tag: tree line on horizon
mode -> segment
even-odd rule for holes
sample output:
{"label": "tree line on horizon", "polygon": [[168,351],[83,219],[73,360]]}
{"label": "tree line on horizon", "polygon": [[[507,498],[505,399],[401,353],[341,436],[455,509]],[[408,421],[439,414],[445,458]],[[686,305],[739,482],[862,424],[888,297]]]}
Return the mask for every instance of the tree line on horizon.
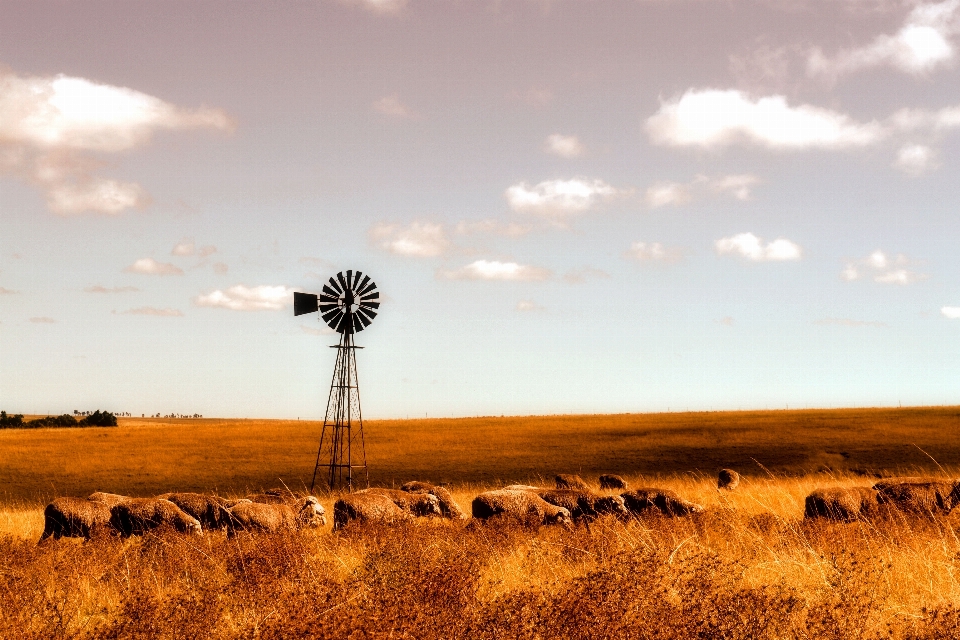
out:
{"label": "tree line on horizon", "polygon": [[8,415],[6,411],[0,411],[0,429],[33,428],[60,428],[83,427],[116,427],[118,424],[116,416],[111,412],[96,410],[79,420],[68,414],[63,414],[59,416],[51,416],[25,421],[23,414]]}

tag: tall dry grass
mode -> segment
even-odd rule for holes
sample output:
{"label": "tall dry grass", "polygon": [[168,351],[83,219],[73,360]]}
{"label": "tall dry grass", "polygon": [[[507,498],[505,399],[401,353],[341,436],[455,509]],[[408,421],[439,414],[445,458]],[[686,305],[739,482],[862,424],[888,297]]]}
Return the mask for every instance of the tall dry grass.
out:
{"label": "tall dry grass", "polygon": [[[868,485],[871,481],[852,474],[789,476],[775,474],[750,478],[735,493],[718,493],[712,476],[630,477],[631,484],[665,486],[707,507],[698,517],[675,519],[654,517],[626,522],[605,518],[572,529],[422,520],[409,525],[227,538],[216,531],[197,539],[164,533],[126,541],[106,537],[86,543],[73,540],[35,544],[43,525],[40,504],[15,504],[0,512],[0,637],[30,638],[918,638],[960,638],[960,542],[957,517],[916,518],[890,514],[873,522],[840,523],[803,521],[803,497],[815,488],[830,485]],[[463,507],[484,485],[460,485],[452,488]]]}

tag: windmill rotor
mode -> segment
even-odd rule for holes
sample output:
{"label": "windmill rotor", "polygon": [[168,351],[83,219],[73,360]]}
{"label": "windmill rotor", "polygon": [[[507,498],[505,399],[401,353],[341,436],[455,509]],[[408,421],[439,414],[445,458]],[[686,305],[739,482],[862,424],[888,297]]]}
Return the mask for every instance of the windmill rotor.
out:
{"label": "windmill rotor", "polygon": [[339,333],[357,333],[369,326],[377,315],[380,304],[380,298],[376,283],[359,271],[348,270],[338,273],[324,284],[319,295],[294,292],[294,316],[319,311],[321,318],[330,328]]}

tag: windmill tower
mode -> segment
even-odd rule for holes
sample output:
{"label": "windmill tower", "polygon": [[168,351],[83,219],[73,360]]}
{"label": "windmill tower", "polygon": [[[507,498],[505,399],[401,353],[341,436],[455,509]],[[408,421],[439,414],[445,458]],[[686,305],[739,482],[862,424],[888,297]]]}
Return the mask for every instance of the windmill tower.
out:
{"label": "windmill tower", "polygon": [[379,305],[379,293],[373,280],[358,271],[347,270],[345,275],[341,272],[324,284],[321,295],[294,293],[294,316],[318,311],[323,321],[340,335],[339,345],[331,345],[338,350],[311,488],[312,492],[322,466],[328,490],[345,489],[352,492],[354,486],[354,470],[362,471],[364,484],[369,487],[369,477],[365,455],[363,427],[355,353],[360,348],[354,344],[354,334],[368,327],[376,316]]}

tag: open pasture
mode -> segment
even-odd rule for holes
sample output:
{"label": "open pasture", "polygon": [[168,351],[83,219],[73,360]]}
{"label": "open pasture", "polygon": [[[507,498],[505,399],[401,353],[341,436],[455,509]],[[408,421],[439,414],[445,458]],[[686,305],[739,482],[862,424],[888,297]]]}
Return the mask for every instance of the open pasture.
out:
{"label": "open pasture", "polygon": [[[829,470],[865,473],[914,468],[937,469],[930,455],[942,466],[960,466],[960,407],[684,413],[367,421],[365,425],[367,455],[373,484],[391,486],[415,478],[458,483],[522,482],[567,471],[595,478],[600,473],[666,475],[701,471],[710,476],[727,465],[749,475]],[[57,495],[86,495],[97,489],[135,495],[154,495],[168,491],[218,491],[226,495],[285,483],[292,488],[310,484],[322,424],[316,422],[289,420],[146,419],[120,418],[118,428],[0,430],[0,502],[42,503]]]}

